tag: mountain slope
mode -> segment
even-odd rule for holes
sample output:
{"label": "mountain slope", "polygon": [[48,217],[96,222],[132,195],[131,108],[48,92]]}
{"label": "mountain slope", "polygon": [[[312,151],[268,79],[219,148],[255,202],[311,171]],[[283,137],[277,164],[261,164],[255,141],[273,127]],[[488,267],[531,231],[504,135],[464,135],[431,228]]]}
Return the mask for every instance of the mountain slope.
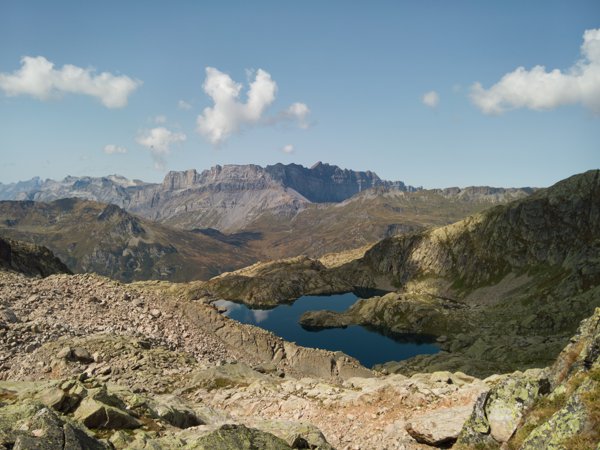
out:
{"label": "mountain slope", "polygon": [[494,372],[546,365],[554,358],[583,318],[590,315],[600,303],[600,170],[574,176],[524,199],[490,209],[452,225],[412,235],[386,239],[367,251],[363,258],[335,270],[338,276],[356,286],[397,290],[395,293],[358,302],[347,312],[337,315],[308,314],[301,320],[308,326],[343,326],[354,322],[369,325],[393,334],[422,333],[437,336],[446,352],[430,357],[422,357],[394,366],[392,370],[418,370],[424,366],[451,368],[484,375]]}
{"label": "mountain slope", "polygon": [[[362,258],[331,268],[305,261],[300,264],[258,266],[252,273],[240,271],[211,280],[204,285],[209,291],[251,304],[270,304],[289,301],[308,292],[327,294],[342,290],[359,292],[380,291],[388,294],[357,301],[349,310],[339,313],[326,311],[308,312],[301,319],[302,324],[313,329],[362,324],[395,336],[418,334],[437,339],[443,352],[386,365],[383,370],[411,373],[426,370],[456,370],[483,376],[493,373],[547,365],[559,352],[583,318],[592,314],[594,307],[600,306],[600,170],[574,176],[525,198],[491,208],[451,225],[385,239],[368,250]],[[269,298],[263,298],[262,293],[276,292]],[[330,289],[322,280],[329,280]]]}
{"label": "mountain slope", "polygon": [[44,277],[52,274],[65,273],[70,273],[69,269],[58,259],[47,248],[24,242],[0,238],[0,269],[16,271],[31,276],[40,276]]}
{"label": "mountain slope", "polygon": [[242,246],[229,244],[205,235],[177,230],[136,217],[116,206],[75,199],[62,199],[50,203],[36,202],[0,202],[0,235],[48,246],[74,272],[94,272],[124,281],[152,279],[166,279],[177,281],[208,278],[222,272],[244,266],[254,262],[254,257]]}
{"label": "mountain slope", "polygon": [[364,191],[340,203],[309,204],[290,218],[265,212],[243,230],[263,233],[263,238],[250,243],[251,248],[255,248],[270,259],[286,258],[302,254],[312,257],[319,257],[327,253],[343,251],[374,243],[386,237],[417,231],[427,228],[449,224],[494,205],[525,197],[531,194],[532,189],[511,189],[480,187],[472,187],[463,189],[453,188],[442,190],[423,190],[408,192],[388,187],[380,187]]}

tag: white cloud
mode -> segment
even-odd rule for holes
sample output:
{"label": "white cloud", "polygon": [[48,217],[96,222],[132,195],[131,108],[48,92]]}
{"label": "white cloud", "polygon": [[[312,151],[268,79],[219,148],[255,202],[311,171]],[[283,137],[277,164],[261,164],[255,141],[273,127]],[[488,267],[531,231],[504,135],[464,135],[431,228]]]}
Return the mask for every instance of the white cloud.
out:
{"label": "white cloud", "polygon": [[123,147],[111,144],[109,144],[104,147],[104,153],[109,154],[122,154],[127,153],[127,149]]}
{"label": "white cloud", "polygon": [[591,110],[596,114],[600,115],[600,29],[593,29],[584,31],[581,49],[582,58],[573,66],[564,72],[558,69],[548,72],[544,66],[535,66],[530,70],[520,67],[513,71],[504,75],[498,82],[488,89],[483,88],[480,83],[475,83],[471,88],[471,100],[484,114],[500,114],[508,110],[520,108],[528,108],[534,110],[550,110],[564,105],[575,104],[581,104]]}
{"label": "white cloud", "polygon": [[164,170],[166,166],[166,162],[165,157],[171,153],[171,146],[186,140],[186,135],[182,133],[173,132],[164,127],[159,127],[141,132],[136,139],[139,144],[149,149],[153,158],[155,168],[159,170]]}
{"label": "white cloud", "polygon": [[294,121],[302,128],[309,128],[308,118],[310,110],[306,104],[298,102],[291,105],[286,109],[274,116],[264,117],[266,110],[274,102],[277,90],[277,85],[268,72],[261,69],[255,71],[246,71],[248,77],[251,81],[248,88],[246,101],[240,100],[243,85],[234,81],[229,75],[211,67],[207,67],[203,89],[214,102],[214,106],[205,108],[202,113],[197,119],[198,131],[208,139],[212,144],[217,145],[221,144],[233,134],[240,132],[244,127],[258,124],[267,125],[274,125],[283,121]]}
{"label": "white cloud", "polygon": [[440,100],[439,95],[436,91],[429,91],[423,95],[422,100],[423,104],[431,108],[436,108],[438,105]]}
{"label": "white cloud", "polygon": [[239,131],[243,126],[258,123],[264,112],[274,102],[277,85],[271,78],[270,74],[260,68],[256,73],[254,81],[250,83],[247,95],[247,101],[244,103],[239,100],[239,96],[242,89],[242,85],[233,81],[229,75],[211,67],[207,67],[205,80],[203,86],[204,91],[212,98],[215,106],[205,108],[202,114],[197,118],[198,130],[203,135],[213,144],[218,145],[225,141],[230,135]]}
{"label": "white cloud", "polygon": [[42,56],[34,57],[25,56],[21,60],[21,68],[12,73],[0,73],[0,87],[8,96],[29,95],[40,100],[46,100],[59,97],[65,93],[70,93],[88,95],[99,99],[103,105],[109,108],[120,108],[126,106],[130,94],[140,86],[142,82],[123,75],[116,76],[110,73],[105,72],[95,75],[93,69],[89,68],[85,69],[68,64],[59,69],[55,69],[53,63]]}
{"label": "white cloud", "polygon": [[179,100],[177,105],[179,109],[186,110],[190,110],[192,107],[193,106],[189,103],[183,100]]}
{"label": "white cloud", "polygon": [[296,102],[289,106],[283,113],[284,117],[292,120],[297,121],[299,127],[303,129],[307,129],[309,127],[308,118],[310,114],[310,110],[308,106],[304,103]]}
{"label": "white cloud", "polygon": [[159,115],[155,117],[153,119],[156,124],[162,124],[166,123],[167,119],[165,115]]}
{"label": "white cloud", "polygon": [[291,154],[294,153],[295,149],[293,145],[292,144],[288,144],[284,146],[283,146],[281,150],[283,152],[287,154]]}

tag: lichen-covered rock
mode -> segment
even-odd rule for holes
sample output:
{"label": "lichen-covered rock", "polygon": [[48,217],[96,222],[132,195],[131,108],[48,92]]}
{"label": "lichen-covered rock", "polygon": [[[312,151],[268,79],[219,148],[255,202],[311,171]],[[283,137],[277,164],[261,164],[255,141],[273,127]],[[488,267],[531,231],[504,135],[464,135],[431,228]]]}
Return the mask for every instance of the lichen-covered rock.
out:
{"label": "lichen-covered rock", "polygon": [[495,384],[488,393],[482,395],[477,402],[470,418],[459,435],[457,449],[464,449],[480,446],[493,448],[507,442],[513,448],[519,448],[523,450],[581,448],[594,448],[600,439],[600,354],[597,350],[600,342],[600,307],[593,316],[583,321],[577,333],[571,340],[552,367],[541,371],[528,371],[523,374],[517,373],[504,377],[493,377],[488,381]]}
{"label": "lichen-covered rock", "polygon": [[306,448],[324,450],[333,450],[333,447],[328,443],[323,434],[317,427],[308,423],[286,421],[264,420],[257,420],[252,422],[252,426],[264,432],[270,433],[282,439],[291,447],[295,449]]}
{"label": "lichen-covered rock", "polygon": [[189,441],[188,445],[192,448],[199,450],[212,450],[216,449],[225,450],[284,450],[293,448],[283,440],[277,437],[272,434],[245,427],[244,425],[223,425],[218,429],[196,439]]}
{"label": "lichen-covered rock", "polygon": [[591,390],[593,386],[593,381],[587,379],[569,399],[564,407],[551,416],[549,420],[544,423],[533,430],[525,440],[521,446],[521,450],[536,450],[540,449],[555,450],[560,450],[565,448],[565,441],[572,438],[585,429],[588,425],[588,412],[586,407],[581,398],[582,394]]}
{"label": "lichen-covered rock", "polygon": [[25,403],[6,406],[0,409],[0,445],[17,450],[108,450],[109,446],[91,436],[77,425],[64,420],[51,410],[35,403]]}
{"label": "lichen-covered rock", "polygon": [[513,435],[525,413],[535,400],[549,391],[549,383],[543,371],[537,370],[530,370],[524,373],[518,372],[501,378],[491,390],[479,398],[471,415],[460,434],[458,441],[458,445],[473,445],[493,442],[502,443],[507,442]]}
{"label": "lichen-covered rock", "polygon": [[510,439],[520,422],[526,409],[541,395],[548,393],[549,386],[546,378],[538,371],[531,370],[523,374],[518,373],[505,379],[489,393],[485,408],[487,420],[490,426],[490,434],[496,441],[501,443],[506,442]]}
{"label": "lichen-covered rock", "polygon": [[109,429],[133,429],[141,426],[140,422],[126,412],[111,406],[105,404],[91,398],[85,398],[74,413],[74,419],[82,423],[89,428],[98,429],[102,428]]}

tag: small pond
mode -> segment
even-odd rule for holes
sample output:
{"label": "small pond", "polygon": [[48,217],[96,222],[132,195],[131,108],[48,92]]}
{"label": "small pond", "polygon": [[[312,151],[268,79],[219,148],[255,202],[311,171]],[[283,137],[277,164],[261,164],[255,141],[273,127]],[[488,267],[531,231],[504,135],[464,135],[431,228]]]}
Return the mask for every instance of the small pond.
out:
{"label": "small pond", "polygon": [[310,310],[319,310],[344,311],[356,301],[357,297],[351,293],[337,295],[325,296],[303,296],[290,305],[281,305],[269,310],[250,309],[244,305],[223,300],[215,302],[216,306],[227,308],[224,314],[240,322],[255,325],[270,331],[287,340],[303,346],[343,352],[358,359],[363,365],[367,367],[393,360],[397,361],[421,354],[432,354],[438,352],[439,348],[435,344],[420,342],[396,340],[361,326],[350,326],[346,328],[328,329],[317,331],[310,331],[303,328],[298,321],[303,313]]}

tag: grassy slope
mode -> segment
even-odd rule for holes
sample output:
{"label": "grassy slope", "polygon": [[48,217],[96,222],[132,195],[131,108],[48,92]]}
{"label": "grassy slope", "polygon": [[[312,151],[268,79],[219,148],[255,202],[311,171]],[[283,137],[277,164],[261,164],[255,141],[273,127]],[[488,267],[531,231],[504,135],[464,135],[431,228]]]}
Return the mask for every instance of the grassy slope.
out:
{"label": "grassy slope", "polygon": [[75,272],[94,272],[124,281],[147,279],[168,279],[174,281],[209,278],[225,270],[230,270],[248,265],[254,261],[250,253],[242,247],[237,247],[203,235],[177,230],[133,216],[115,207],[111,207],[101,220],[101,217],[107,206],[101,203],[78,200],[66,199],[48,203],[16,202],[0,202],[0,235],[44,245],[51,250]]}
{"label": "grassy slope", "polygon": [[250,243],[250,247],[263,254],[265,259],[274,259],[290,257],[302,254],[312,257],[319,257],[327,253],[344,251],[374,243],[386,237],[404,232],[414,231],[436,226],[443,226],[490,207],[492,203],[488,200],[472,200],[446,196],[434,191],[422,191],[411,193],[381,189],[363,192],[340,204],[311,204],[293,217],[281,216],[265,213],[244,229],[248,231],[259,231],[263,233],[264,238]]}

